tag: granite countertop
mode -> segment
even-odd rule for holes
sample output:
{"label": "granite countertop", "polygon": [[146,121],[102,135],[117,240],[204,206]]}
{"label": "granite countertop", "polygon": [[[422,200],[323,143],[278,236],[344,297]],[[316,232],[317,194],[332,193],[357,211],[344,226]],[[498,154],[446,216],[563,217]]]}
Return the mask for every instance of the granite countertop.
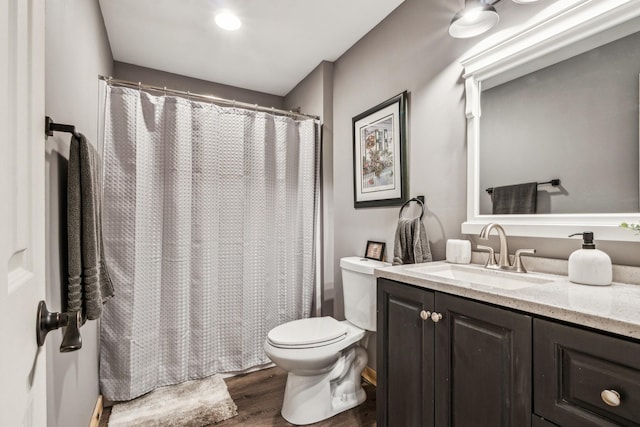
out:
{"label": "granite countertop", "polygon": [[[531,284],[517,289],[504,289],[499,287],[487,286],[460,280],[434,276],[411,270],[424,266],[448,265],[443,260],[434,263],[401,265],[383,268],[374,270],[376,277],[384,278],[454,295],[501,306],[593,328],[640,340],[640,285],[613,282],[610,286],[590,286],[571,283],[566,276],[542,273],[526,273],[532,278],[548,279],[548,282]],[[520,275],[520,273],[508,273],[507,274]]]}

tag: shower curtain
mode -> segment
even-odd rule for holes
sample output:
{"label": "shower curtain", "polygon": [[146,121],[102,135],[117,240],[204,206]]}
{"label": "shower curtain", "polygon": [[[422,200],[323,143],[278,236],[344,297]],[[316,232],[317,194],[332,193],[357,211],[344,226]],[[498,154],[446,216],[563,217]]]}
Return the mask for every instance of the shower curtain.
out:
{"label": "shower curtain", "polygon": [[270,362],[262,349],[267,332],[278,324],[310,315],[314,289],[315,245],[319,195],[319,124],[311,119],[302,121],[244,109],[228,108],[171,96],[156,96],[139,90],[107,86],[105,113],[104,146],[103,228],[105,251],[116,294],[105,307],[101,323],[100,381],[102,393],[111,401],[129,400],[156,388],[222,372],[240,371]]}

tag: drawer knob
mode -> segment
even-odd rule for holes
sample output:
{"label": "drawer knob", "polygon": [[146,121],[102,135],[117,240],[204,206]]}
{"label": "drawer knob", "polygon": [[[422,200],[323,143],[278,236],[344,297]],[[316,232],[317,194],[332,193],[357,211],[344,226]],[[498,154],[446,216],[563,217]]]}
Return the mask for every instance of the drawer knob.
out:
{"label": "drawer knob", "polygon": [[601,397],[604,403],[610,406],[615,407],[619,406],[621,402],[620,394],[617,391],[613,390],[603,390],[601,393]]}
{"label": "drawer knob", "polygon": [[426,320],[430,318],[432,312],[423,310],[420,312],[420,316],[422,320]]}
{"label": "drawer knob", "polygon": [[431,315],[431,320],[435,323],[436,323],[443,318],[442,314],[435,312],[434,311]]}

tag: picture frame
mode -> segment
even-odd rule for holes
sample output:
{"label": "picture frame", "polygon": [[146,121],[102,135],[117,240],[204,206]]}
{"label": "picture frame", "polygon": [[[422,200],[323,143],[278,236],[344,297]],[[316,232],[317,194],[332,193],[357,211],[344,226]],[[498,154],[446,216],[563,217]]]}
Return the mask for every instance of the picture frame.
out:
{"label": "picture frame", "polygon": [[385,242],[367,241],[364,258],[380,261],[382,261],[384,257]]}
{"label": "picture frame", "polygon": [[407,92],[405,91],[352,118],[353,143],[354,183],[354,208],[361,208],[402,205],[407,199],[408,193],[407,182],[406,142],[407,114]]}

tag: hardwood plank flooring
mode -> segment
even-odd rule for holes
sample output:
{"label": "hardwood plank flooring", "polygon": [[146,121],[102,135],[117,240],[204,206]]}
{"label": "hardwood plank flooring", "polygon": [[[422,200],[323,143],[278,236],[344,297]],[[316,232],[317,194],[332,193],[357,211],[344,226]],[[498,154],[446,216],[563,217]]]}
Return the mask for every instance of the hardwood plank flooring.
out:
{"label": "hardwood plank flooring", "polygon": [[[217,427],[233,427],[240,426],[263,427],[283,427],[292,425],[282,418],[280,414],[286,379],[286,372],[280,368],[276,367],[225,379],[230,395],[238,407],[238,415],[230,419],[211,425]],[[361,405],[331,418],[311,425],[315,427],[367,427],[376,426],[376,404],[375,387],[363,381],[363,387],[367,394],[367,400]],[[107,426],[109,407],[103,414],[100,426]]]}
{"label": "hardwood plank flooring", "polygon": [[[260,371],[227,379],[227,385],[231,396],[238,407],[238,416],[214,425],[219,427],[242,426],[248,426],[265,427],[270,426],[279,427],[292,425],[282,418],[280,414],[286,379],[286,372],[280,368],[275,367]],[[375,387],[365,383],[364,388],[367,394],[367,400],[361,405],[329,419],[310,425],[316,427],[345,427],[376,426],[376,414]]]}

